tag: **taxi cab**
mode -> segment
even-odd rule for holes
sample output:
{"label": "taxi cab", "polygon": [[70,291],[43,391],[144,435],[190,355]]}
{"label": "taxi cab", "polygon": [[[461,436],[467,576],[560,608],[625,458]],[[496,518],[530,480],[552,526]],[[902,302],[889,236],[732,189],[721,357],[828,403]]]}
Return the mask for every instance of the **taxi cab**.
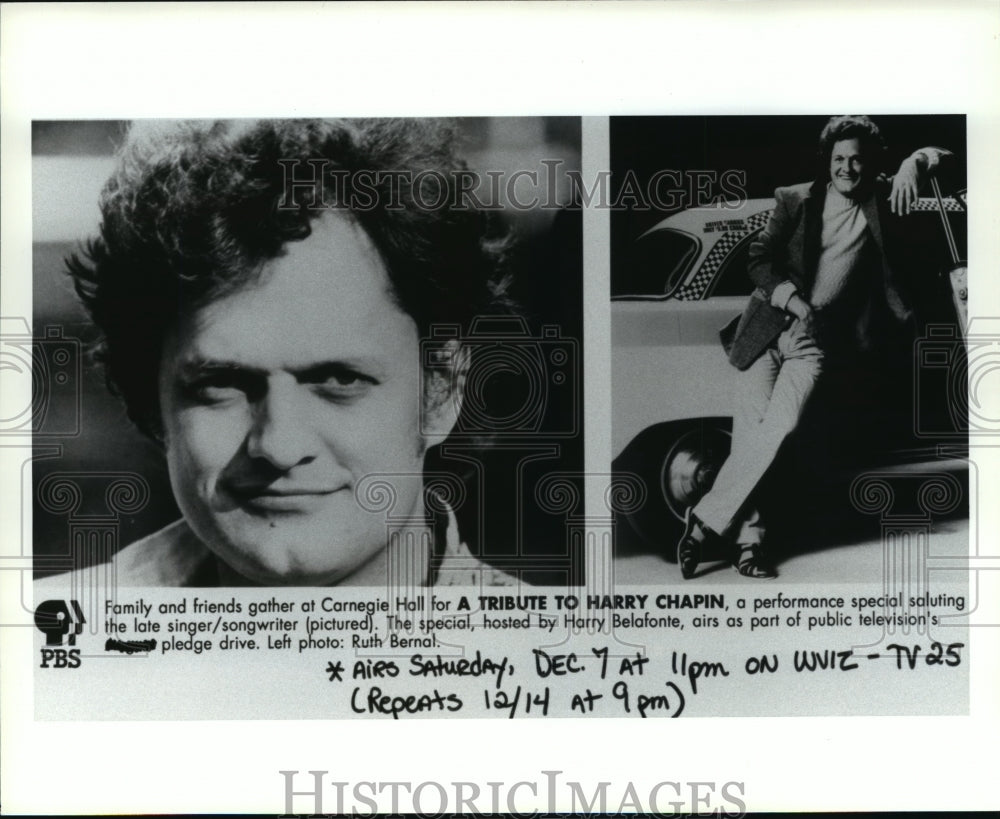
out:
{"label": "taxi cab", "polygon": [[[706,491],[729,451],[732,416],[730,407],[733,370],[721,346],[718,331],[743,311],[753,286],[746,270],[750,245],[767,224],[775,202],[771,197],[688,209],[668,216],[637,238],[625,263],[616,269],[612,293],[612,423],[613,471],[636,474],[646,485],[647,501],[626,517],[634,530],[646,542],[662,542],[666,529],[677,527],[687,509]],[[915,275],[921,282],[917,303],[933,307],[924,312],[944,343],[963,344],[958,313],[966,294],[956,274],[949,278],[948,249],[942,225],[942,211],[960,240],[958,250],[963,253],[966,204],[963,191],[947,197],[922,197],[908,218],[919,257],[927,261]],[[896,462],[935,458],[938,441],[902,434],[914,426],[912,419],[871,407],[848,411],[865,413],[864,423],[851,423],[848,434],[857,437],[861,428],[866,442],[858,447],[867,462]],[[906,394],[915,373],[906,373],[898,391],[906,413],[920,400],[927,415],[927,399]],[[953,402],[948,395],[936,395],[934,413],[946,415]],[[961,435],[951,434],[947,439],[952,445]],[[951,388],[965,381],[952,378]],[[954,428],[962,419],[950,419]]]}

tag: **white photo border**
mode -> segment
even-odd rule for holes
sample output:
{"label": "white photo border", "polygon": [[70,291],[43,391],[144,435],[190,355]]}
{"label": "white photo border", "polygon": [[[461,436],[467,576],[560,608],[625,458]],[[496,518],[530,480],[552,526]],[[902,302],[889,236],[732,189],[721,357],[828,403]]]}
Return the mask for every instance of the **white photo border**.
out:
{"label": "white photo border", "polygon": [[[0,150],[2,161],[2,314],[31,316],[30,128],[32,120],[261,115],[547,115],[821,113],[838,110],[968,115],[969,199],[979,205],[969,233],[973,315],[1000,316],[1000,232],[987,204],[1000,186],[1000,23],[995,2],[880,2],[861,5],[831,2],[431,4],[129,4],[5,5],[2,12]],[[709,719],[669,723],[607,719],[544,721],[352,721],[44,723],[32,720],[32,628],[3,628],[0,688],[3,693],[2,787],[8,812],[282,812],[284,791],[278,770],[327,770],[337,780],[435,780],[537,780],[549,769],[590,785],[618,776],[646,789],[660,781],[744,781],[746,806],[753,810],[968,809],[995,806],[995,744],[1000,726],[1000,629],[972,629],[971,713],[968,717]],[[606,213],[587,213],[587,429],[610,427],[606,352],[608,251]],[[20,471],[9,469],[13,453],[0,451],[0,518],[4,542],[18,537]],[[987,498],[997,496],[1000,450],[972,447]],[[982,543],[995,543],[1000,526],[996,504],[974,504]],[[20,604],[15,572],[0,572],[4,615]],[[981,593],[1000,614],[1000,584],[988,570],[979,574]],[[600,460],[610,445],[596,433],[587,458]],[[1000,388],[982,397],[996,404]]]}

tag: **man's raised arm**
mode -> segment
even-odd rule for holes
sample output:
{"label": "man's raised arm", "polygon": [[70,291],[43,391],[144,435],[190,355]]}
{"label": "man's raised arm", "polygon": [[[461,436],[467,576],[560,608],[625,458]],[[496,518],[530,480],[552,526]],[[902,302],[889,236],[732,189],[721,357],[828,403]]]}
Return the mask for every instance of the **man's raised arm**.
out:
{"label": "man's raised arm", "polygon": [[893,179],[889,198],[891,212],[898,215],[905,216],[909,214],[919,198],[920,188],[924,186],[930,177],[939,175],[953,160],[953,154],[945,149],[934,147],[926,147],[917,150],[903,161]]}

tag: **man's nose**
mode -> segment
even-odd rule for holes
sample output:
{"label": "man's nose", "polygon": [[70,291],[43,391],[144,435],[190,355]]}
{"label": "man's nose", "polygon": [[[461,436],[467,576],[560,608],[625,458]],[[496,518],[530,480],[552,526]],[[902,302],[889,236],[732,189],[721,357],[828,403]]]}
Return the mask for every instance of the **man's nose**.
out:
{"label": "man's nose", "polygon": [[292,383],[269,383],[267,393],[254,405],[252,424],[247,437],[247,453],[252,458],[265,460],[279,470],[286,471],[298,465],[312,461],[316,455],[316,437],[310,429],[302,404],[303,396],[298,395],[297,385],[292,379]]}

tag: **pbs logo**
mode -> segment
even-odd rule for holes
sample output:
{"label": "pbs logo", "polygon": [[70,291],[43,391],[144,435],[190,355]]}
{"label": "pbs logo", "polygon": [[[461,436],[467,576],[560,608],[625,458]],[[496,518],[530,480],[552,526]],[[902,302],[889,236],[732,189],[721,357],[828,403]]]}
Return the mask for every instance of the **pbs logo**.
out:
{"label": "pbs logo", "polygon": [[78,601],[47,600],[37,606],[34,615],[35,626],[46,636],[46,645],[41,650],[41,668],[77,668],[81,665],[80,649],[75,648],[65,649],[64,645],[75,646],[77,637],[82,631],[86,621]]}

